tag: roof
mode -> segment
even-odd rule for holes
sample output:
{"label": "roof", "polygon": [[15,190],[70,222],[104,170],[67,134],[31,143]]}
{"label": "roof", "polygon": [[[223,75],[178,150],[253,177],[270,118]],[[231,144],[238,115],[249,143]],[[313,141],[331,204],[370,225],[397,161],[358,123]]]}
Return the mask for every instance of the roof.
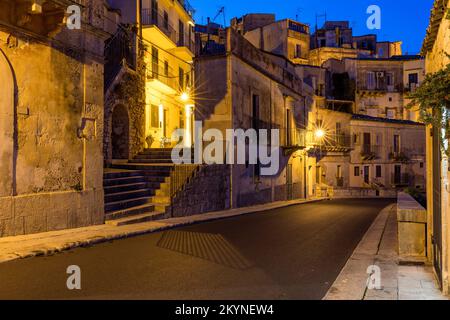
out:
{"label": "roof", "polygon": [[402,61],[419,60],[423,60],[424,58],[423,56],[419,55],[397,55],[389,58],[384,58],[364,57],[360,57],[356,58],[356,60],[375,61]]}
{"label": "roof", "polygon": [[396,124],[415,125],[424,125],[423,123],[415,122],[416,121],[405,120],[391,119],[378,117],[374,117],[366,115],[358,114],[353,114],[351,119],[353,120],[362,121],[367,121],[380,122]]}
{"label": "roof", "polygon": [[431,13],[429,25],[427,29],[425,38],[423,42],[422,47],[421,54],[425,55],[429,51],[431,51],[433,47],[436,40],[440,25],[445,15],[447,8],[448,4],[450,0],[435,0],[434,3],[432,10],[431,8]]}

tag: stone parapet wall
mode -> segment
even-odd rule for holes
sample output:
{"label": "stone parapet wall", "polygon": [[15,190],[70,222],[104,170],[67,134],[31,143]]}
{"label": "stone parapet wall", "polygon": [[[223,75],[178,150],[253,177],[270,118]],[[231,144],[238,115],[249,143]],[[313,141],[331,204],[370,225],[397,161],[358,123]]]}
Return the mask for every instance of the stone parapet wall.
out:
{"label": "stone parapet wall", "polygon": [[0,237],[21,235],[35,233],[96,225],[104,223],[103,200],[103,190],[91,190],[79,192],[72,191],[24,195],[13,197],[0,197]]}
{"label": "stone parapet wall", "polygon": [[230,208],[230,167],[227,165],[208,165],[202,167],[195,175],[176,196],[173,200],[170,210],[173,217],[178,217],[228,209]]}

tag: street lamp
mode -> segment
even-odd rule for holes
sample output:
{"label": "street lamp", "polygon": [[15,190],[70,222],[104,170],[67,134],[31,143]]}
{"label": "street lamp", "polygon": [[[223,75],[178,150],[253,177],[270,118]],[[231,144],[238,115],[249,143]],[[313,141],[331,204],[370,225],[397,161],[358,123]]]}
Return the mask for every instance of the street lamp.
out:
{"label": "street lamp", "polygon": [[180,98],[183,102],[187,102],[189,99],[190,98],[188,93],[187,92],[183,92],[180,96]]}
{"label": "street lamp", "polygon": [[324,130],[319,128],[320,129],[316,129],[314,133],[314,134],[316,138],[321,140],[322,139],[325,137],[326,133]]}

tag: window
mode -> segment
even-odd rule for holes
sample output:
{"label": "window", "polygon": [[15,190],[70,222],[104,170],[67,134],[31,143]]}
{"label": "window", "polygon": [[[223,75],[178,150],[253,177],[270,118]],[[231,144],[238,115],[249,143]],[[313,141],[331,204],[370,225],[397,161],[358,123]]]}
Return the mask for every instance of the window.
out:
{"label": "window", "polygon": [[164,27],[168,32],[169,30],[169,17],[167,11],[164,11]]}
{"label": "window", "polygon": [[157,0],[152,0],[152,6],[151,11],[152,23],[157,25],[158,23],[158,4]]}
{"label": "window", "polygon": [[412,73],[408,75],[408,78],[409,84],[415,83],[413,84],[418,84],[418,73]]}
{"label": "window", "polygon": [[381,178],[382,176],[382,169],[381,165],[377,165],[376,168],[376,176],[377,178]]}
{"label": "window", "polygon": [[395,119],[395,113],[396,113],[394,109],[387,109],[386,114],[387,118],[390,119]]}
{"label": "window", "polygon": [[400,150],[400,136],[398,135],[394,135],[393,144],[393,148],[395,153],[398,153]]}
{"label": "window", "polygon": [[159,126],[159,107],[156,105],[151,105],[151,127],[156,128],[160,127]]}
{"label": "window", "polygon": [[152,47],[152,74],[153,78],[158,78],[159,58],[159,52],[157,48],[156,47]]}
{"label": "window", "polygon": [[[259,130],[260,120],[260,104],[259,95],[253,94],[252,97],[252,128],[256,130]],[[259,154],[257,157],[257,162],[254,166],[254,175],[259,181],[260,175],[260,169]]]}
{"label": "window", "polygon": [[375,73],[373,72],[368,72],[367,75],[367,89],[370,90],[374,90],[376,86],[375,75]]}
{"label": "window", "polygon": [[186,73],[186,86],[191,87],[190,81],[190,77],[189,73]]}
{"label": "window", "polygon": [[296,58],[300,58],[301,56],[301,46],[300,44],[296,44],[295,49],[295,53],[294,57]]}
{"label": "window", "polygon": [[180,90],[184,90],[185,89],[184,82],[184,71],[180,66],[179,71],[179,84]]}
{"label": "window", "polygon": [[388,72],[387,74],[386,72],[386,82],[388,86],[393,86],[394,84],[394,74],[392,72]]}
{"label": "window", "polygon": [[182,20],[180,18],[179,23],[179,33],[178,46],[184,46],[185,30],[184,25]]}
{"label": "window", "polygon": [[359,177],[360,175],[360,168],[359,166],[355,166],[354,169],[354,175],[355,177]]}
{"label": "window", "polygon": [[337,165],[337,169],[336,173],[337,171],[336,176],[339,178],[343,177],[342,176],[342,169],[341,165]]}
{"label": "window", "polygon": [[420,162],[420,168],[423,168],[424,167],[424,163],[422,162]]}
{"label": "window", "polygon": [[164,63],[164,74],[167,78],[169,75],[169,63],[170,62],[166,61]]}
{"label": "window", "polygon": [[321,39],[320,42],[320,47],[325,47],[326,45],[326,39]]}

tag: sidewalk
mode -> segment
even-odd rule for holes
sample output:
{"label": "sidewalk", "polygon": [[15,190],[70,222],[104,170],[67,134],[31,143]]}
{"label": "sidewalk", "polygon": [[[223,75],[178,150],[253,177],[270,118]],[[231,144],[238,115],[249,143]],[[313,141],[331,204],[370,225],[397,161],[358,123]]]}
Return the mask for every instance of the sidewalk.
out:
{"label": "sidewalk", "polygon": [[282,201],[266,204],[234,209],[201,214],[185,217],[173,218],[123,226],[101,225],[72,229],[19,236],[0,238],[0,263],[23,258],[46,255],[51,255],[66,250],[78,247],[91,245],[104,242],[145,234],[200,222],[209,221],[269,210],[278,208],[325,200],[323,199],[312,199],[308,200],[302,200]]}
{"label": "sidewalk", "polygon": [[[437,286],[431,266],[404,266],[398,265],[397,242],[397,229],[396,204],[389,206],[382,211],[375,220],[359,244],[324,298],[326,300],[447,300],[448,297],[443,296]],[[366,284],[369,276],[367,272],[368,267],[373,265],[378,266],[381,272],[381,290],[369,289]]]}

